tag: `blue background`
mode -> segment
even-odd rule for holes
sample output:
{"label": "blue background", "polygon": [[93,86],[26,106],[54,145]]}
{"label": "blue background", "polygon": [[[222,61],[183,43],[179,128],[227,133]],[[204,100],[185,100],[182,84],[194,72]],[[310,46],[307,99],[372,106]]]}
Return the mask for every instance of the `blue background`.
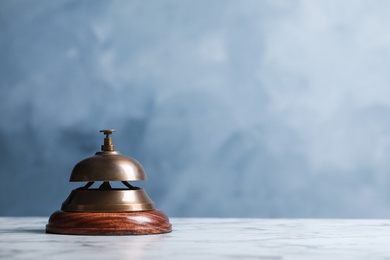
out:
{"label": "blue background", "polygon": [[0,0],[0,215],[48,215],[59,208],[72,189],[82,185],[68,183],[71,170],[76,163],[100,150],[104,138],[99,129],[114,128],[113,142],[122,154],[136,158],[145,167],[149,181],[135,183],[145,189],[158,207],[172,217],[347,217],[390,218],[390,21],[388,1],[218,1],[75,1],[16,1]]}

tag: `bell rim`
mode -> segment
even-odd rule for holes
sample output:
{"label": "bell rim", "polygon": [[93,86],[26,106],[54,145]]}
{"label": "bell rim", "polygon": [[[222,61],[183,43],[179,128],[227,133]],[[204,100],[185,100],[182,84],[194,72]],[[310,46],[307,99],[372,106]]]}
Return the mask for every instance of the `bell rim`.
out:
{"label": "bell rim", "polygon": [[77,189],[73,190],[68,197],[62,204],[61,210],[69,212],[133,212],[154,210],[155,208],[154,202],[148,196],[144,189],[140,188],[135,190],[125,189],[112,189],[108,190],[90,189],[81,190]]}

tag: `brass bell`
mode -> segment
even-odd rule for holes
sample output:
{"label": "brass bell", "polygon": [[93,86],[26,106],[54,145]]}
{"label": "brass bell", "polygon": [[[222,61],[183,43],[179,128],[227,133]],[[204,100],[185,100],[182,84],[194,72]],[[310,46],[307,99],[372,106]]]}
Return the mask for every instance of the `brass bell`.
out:
{"label": "brass bell", "polygon": [[[93,156],[83,160],[76,164],[71,174],[70,182],[89,182],[84,186],[72,191],[68,198],[62,204],[61,211],[57,211],[52,214],[46,227],[46,233],[85,235],[121,235],[144,234],[153,234],[166,233],[171,231],[171,225],[167,216],[160,210],[156,209],[153,202],[142,188],[131,185],[128,181],[143,181],[147,179],[143,167],[134,159],[122,155],[117,151],[115,151],[110,136],[116,130],[101,130],[106,136],[100,152],[98,152]],[[120,189],[111,187],[109,181],[121,181],[125,187]],[[99,188],[90,188],[95,182],[102,182]]]}

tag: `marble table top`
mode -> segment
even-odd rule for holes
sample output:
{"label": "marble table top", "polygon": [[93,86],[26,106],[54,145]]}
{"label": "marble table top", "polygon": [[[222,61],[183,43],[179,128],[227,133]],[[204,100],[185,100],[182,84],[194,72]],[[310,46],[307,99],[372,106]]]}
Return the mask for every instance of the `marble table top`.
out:
{"label": "marble table top", "polygon": [[153,259],[255,259],[266,260],[289,259],[373,259],[390,260],[390,220],[307,219],[240,219],[218,218],[170,218],[173,228],[173,232],[168,234],[139,236],[78,236],[46,234],[44,229],[48,219],[44,217],[0,217],[0,259]]}

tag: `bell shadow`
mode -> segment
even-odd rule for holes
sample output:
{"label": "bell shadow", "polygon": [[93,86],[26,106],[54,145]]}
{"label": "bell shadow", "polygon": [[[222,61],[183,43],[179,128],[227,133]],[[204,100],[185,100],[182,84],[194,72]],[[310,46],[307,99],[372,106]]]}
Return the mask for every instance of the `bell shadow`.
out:
{"label": "bell shadow", "polygon": [[7,229],[3,230],[0,230],[0,234],[15,233],[24,233],[41,234],[46,234],[45,229]]}

